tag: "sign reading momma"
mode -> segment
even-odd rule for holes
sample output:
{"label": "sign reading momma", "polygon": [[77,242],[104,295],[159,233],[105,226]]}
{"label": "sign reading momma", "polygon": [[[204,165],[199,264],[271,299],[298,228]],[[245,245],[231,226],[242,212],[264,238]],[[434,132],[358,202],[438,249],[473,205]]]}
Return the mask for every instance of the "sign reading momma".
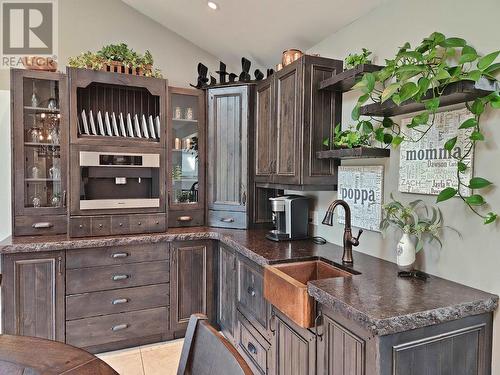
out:
{"label": "sign reading momma", "polygon": [[[346,201],[351,206],[352,225],[356,227],[375,231],[379,231],[379,225],[381,218],[381,210],[383,191],[383,166],[340,166],[338,178],[338,198]],[[345,220],[343,209],[338,209],[338,222],[343,224]]]}
{"label": "sign reading momma", "polygon": [[[461,158],[472,129],[458,130],[459,125],[473,115],[466,109],[443,112],[436,114],[434,125],[424,137],[417,142],[405,141],[400,146],[399,190],[403,192],[436,195],[443,189],[457,184],[457,162],[455,158]],[[406,128],[412,119],[403,119],[401,125],[405,133],[416,141],[422,135],[418,131]],[[473,169],[473,151],[463,160],[469,167],[465,172],[464,180],[466,181],[472,177]],[[453,150],[449,151],[444,149],[444,143],[457,135],[457,141]],[[466,196],[470,194],[470,190],[465,186],[461,186],[461,193]]]}

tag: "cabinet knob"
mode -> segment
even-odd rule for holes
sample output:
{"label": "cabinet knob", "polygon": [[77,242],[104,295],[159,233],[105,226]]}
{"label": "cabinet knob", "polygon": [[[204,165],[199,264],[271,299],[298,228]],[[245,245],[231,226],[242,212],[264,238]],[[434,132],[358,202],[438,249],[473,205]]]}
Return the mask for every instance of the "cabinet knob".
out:
{"label": "cabinet knob", "polygon": [[255,289],[252,287],[248,287],[247,292],[250,296],[254,297],[256,294]]}
{"label": "cabinet knob", "polygon": [[253,343],[249,342],[247,345],[248,351],[253,355],[257,355],[257,349]]}
{"label": "cabinet knob", "polygon": [[103,224],[99,224],[98,226],[99,228],[103,228]]}
{"label": "cabinet knob", "polygon": [[123,223],[119,223],[119,226],[122,227],[123,227]]}
{"label": "cabinet knob", "polygon": [[140,226],[143,224],[139,221],[138,224]]}
{"label": "cabinet knob", "polygon": [[83,227],[83,225],[81,224],[79,224],[79,229],[82,229]]}

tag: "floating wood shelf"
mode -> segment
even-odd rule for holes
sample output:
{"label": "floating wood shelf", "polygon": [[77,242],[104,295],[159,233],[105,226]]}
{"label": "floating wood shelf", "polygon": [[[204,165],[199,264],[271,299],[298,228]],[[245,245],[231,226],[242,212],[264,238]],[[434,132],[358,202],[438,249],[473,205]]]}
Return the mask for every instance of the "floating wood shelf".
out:
{"label": "floating wood shelf", "polygon": [[[470,81],[461,81],[450,84],[444,91],[440,98],[440,107],[442,107],[472,101],[476,98],[486,96],[492,92],[500,90],[500,86],[498,82],[491,81],[485,78],[481,78],[478,82]],[[426,105],[411,100],[405,101],[398,106],[390,100],[382,104],[378,103],[369,104],[362,107],[360,111],[361,115],[381,117],[388,117],[401,115],[424,110]],[[433,97],[432,90],[429,90],[422,99],[430,99]]]}
{"label": "floating wood shelf", "polygon": [[365,73],[379,71],[385,67],[371,64],[361,64],[354,68],[346,70],[327,79],[322,81],[320,84],[320,90],[332,91],[337,92],[346,92],[350,90],[363,75]]}
{"label": "floating wood shelf", "polygon": [[375,158],[384,158],[390,156],[390,149],[386,148],[364,147],[359,147],[355,148],[336,149],[316,152],[317,159],[352,159]]}

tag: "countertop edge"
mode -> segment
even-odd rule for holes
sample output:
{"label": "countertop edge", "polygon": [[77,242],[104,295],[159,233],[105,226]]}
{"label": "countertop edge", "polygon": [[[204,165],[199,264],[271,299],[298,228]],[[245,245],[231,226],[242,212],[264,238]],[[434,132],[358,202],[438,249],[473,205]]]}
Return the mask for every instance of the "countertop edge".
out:
{"label": "countertop edge", "polygon": [[482,300],[467,302],[460,304],[398,316],[382,319],[376,319],[354,308],[350,305],[318,287],[310,283],[308,285],[308,293],[319,303],[325,306],[335,312],[339,312],[347,318],[353,320],[362,326],[375,336],[382,336],[399,333],[438,324],[460,319],[470,316],[493,312],[498,306],[499,296],[493,295],[489,298]]}

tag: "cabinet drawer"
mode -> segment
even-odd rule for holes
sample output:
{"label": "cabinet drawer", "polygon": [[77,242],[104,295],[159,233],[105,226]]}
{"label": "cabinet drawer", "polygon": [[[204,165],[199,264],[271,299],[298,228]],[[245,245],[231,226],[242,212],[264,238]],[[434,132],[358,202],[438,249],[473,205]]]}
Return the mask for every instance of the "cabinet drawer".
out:
{"label": "cabinet drawer", "polygon": [[86,237],[92,235],[91,224],[91,217],[71,217],[69,221],[69,231],[70,237]]}
{"label": "cabinet drawer", "polygon": [[237,316],[238,321],[237,325],[238,349],[245,359],[247,363],[249,363],[254,372],[261,374],[267,374],[271,364],[271,346],[239,312]]}
{"label": "cabinet drawer", "polygon": [[136,338],[166,333],[168,325],[168,309],[165,307],[131,312],[67,321],[66,324],[66,343],[78,347],[82,348]]}
{"label": "cabinet drawer", "polygon": [[174,211],[170,210],[168,218],[168,227],[183,227],[196,226],[200,226],[204,225],[204,210],[188,211]]}
{"label": "cabinet drawer", "polygon": [[247,216],[246,212],[220,211],[209,210],[208,215],[208,225],[214,227],[220,227],[242,229],[247,229]]}
{"label": "cabinet drawer", "polygon": [[15,236],[32,235],[47,235],[64,234],[67,230],[67,219],[66,215],[49,215],[45,216],[15,216]]}
{"label": "cabinet drawer", "polygon": [[168,243],[157,243],[151,244],[130,245],[110,247],[100,248],[71,250],[67,251],[66,264],[67,269],[91,267],[132,263],[156,261],[169,259],[169,254]]}
{"label": "cabinet drawer", "polygon": [[66,270],[66,295],[74,294],[131,287],[163,283],[169,282],[169,261],[154,262],[127,264],[112,266],[96,267]]}
{"label": "cabinet drawer", "polygon": [[97,292],[86,293],[73,295],[66,297],[66,320],[71,320],[103,315],[160,307],[169,306],[169,283],[162,284]]}
{"label": "cabinet drawer", "polygon": [[103,236],[110,235],[111,233],[111,217],[92,217],[91,222],[91,231],[93,236]]}
{"label": "cabinet drawer", "polygon": [[263,276],[262,272],[257,265],[238,256],[237,267],[238,278],[237,289],[237,300],[238,308],[260,333],[269,339],[270,335],[269,328],[269,324],[271,313],[270,304],[264,299],[263,292]]}
{"label": "cabinet drawer", "polygon": [[146,233],[161,232],[166,230],[166,222],[164,214],[154,214],[152,215],[130,215],[129,220],[129,233]]}

